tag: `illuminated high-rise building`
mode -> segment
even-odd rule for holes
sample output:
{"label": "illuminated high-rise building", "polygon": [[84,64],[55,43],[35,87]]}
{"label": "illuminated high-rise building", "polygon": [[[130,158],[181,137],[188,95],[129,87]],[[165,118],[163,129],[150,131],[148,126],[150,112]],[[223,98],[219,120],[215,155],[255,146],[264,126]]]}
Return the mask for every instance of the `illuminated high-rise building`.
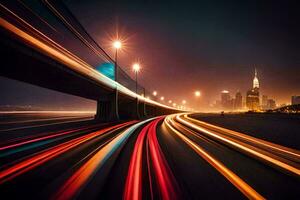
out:
{"label": "illuminated high-rise building", "polygon": [[253,89],[257,88],[258,90],[259,88],[259,81],[257,75],[257,71],[255,67],[255,75],[253,81]]}
{"label": "illuminated high-rise building", "polygon": [[223,109],[228,110],[232,110],[232,104],[230,95],[229,91],[225,90],[224,89],[221,93],[221,105]]}
{"label": "illuminated high-rise building", "polygon": [[253,87],[252,89],[247,91],[246,100],[246,106],[247,106],[249,110],[258,110],[260,106],[259,101],[259,81],[257,75],[257,71],[255,68],[255,75],[253,81]]}
{"label": "illuminated high-rise building", "polygon": [[242,107],[242,96],[241,92],[238,91],[235,96],[234,103],[234,109],[241,109]]}
{"label": "illuminated high-rise building", "polygon": [[262,110],[266,110],[267,109],[267,105],[268,97],[267,95],[262,95],[262,97],[261,106]]}

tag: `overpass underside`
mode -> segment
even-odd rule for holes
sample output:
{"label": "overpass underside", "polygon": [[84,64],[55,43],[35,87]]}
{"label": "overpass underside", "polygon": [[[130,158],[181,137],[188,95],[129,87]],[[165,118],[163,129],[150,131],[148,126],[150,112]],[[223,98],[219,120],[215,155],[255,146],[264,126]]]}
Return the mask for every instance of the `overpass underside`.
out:
{"label": "overpass underside", "polygon": [[2,65],[0,68],[0,75],[6,77],[35,85],[49,89],[82,97],[97,101],[97,113],[94,117],[101,121],[112,121],[122,119],[139,119],[154,116],[178,112],[178,111],[151,104],[123,94],[98,82],[76,72],[53,59],[26,45],[1,30],[1,59]]}

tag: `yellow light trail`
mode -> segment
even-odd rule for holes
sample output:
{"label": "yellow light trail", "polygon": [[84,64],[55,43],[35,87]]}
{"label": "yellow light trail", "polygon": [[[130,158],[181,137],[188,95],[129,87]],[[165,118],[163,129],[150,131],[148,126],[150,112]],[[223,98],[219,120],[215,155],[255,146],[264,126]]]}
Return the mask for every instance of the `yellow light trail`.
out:
{"label": "yellow light trail", "polygon": [[185,114],[184,117],[185,118],[193,122],[201,125],[208,128],[212,128],[212,130],[220,131],[223,133],[227,134],[228,136],[232,136],[242,138],[248,141],[262,145],[268,148],[274,149],[275,151],[279,151],[290,155],[296,157],[296,161],[299,162],[300,162],[300,152],[297,150],[286,147],[276,144],[253,137],[234,131],[224,128],[217,126],[201,121],[194,119]]}
{"label": "yellow light trail", "polygon": [[219,172],[227,179],[238,189],[246,196],[250,199],[266,199],[256,191],[249,185],[238,176],[219,161],[209,154],[202,148],[187,137],[172,127],[171,123],[172,119],[173,116],[169,116],[165,119],[164,123],[179,137],[189,146],[200,156],[205,160]]}
{"label": "yellow light trail", "polygon": [[275,166],[276,166],[288,172],[297,176],[300,176],[300,170],[297,168],[281,161],[277,159],[257,151],[246,146],[238,143],[235,141],[231,139],[229,139],[221,135],[212,132],[208,130],[196,125],[189,122],[180,118],[179,115],[176,115],[176,120],[177,120],[181,123],[189,127],[201,132],[208,136],[218,140],[228,145],[243,151],[249,154],[253,155],[253,156],[268,162]]}

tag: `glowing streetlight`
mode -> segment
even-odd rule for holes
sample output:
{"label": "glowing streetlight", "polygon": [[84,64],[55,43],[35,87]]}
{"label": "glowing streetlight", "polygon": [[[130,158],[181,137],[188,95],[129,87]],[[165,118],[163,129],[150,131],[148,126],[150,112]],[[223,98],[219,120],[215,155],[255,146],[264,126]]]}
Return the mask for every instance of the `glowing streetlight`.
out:
{"label": "glowing streetlight", "polygon": [[194,93],[196,97],[200,97],[201,96],[201,92],[199,91],[195,91],[195,93]]}
{"label": "glowing streetlight", "polygon": [[113,46],[115,49],[115,72],[114,70],[115,81],[118,81],[118,76],[117,78],[118,72],[117,74],[118,68],[117,62],[118,54],[118,49],[120,49],[122,45],[120,41],[118,40],[117,40],[113,42]]}
{"label": "glowing streetlight", "polygon": [[157,91],[153,91],[152,95],[153,93],[153,96],[157,96]]}
{"label": "glowing streetlight", "polygon": [[186,104],[186,100],[182,100],[182,104]]}
{"label": "glowing streetlight", "polygon": [[136,93],[137,95],[138,85],[137,75],[140,70],[140,65],[138,63],[134,63],[133,66],[133,71],[135,72],[136,86]]}
{"label": "glowing streetlight", "polygon": [[133,70],[136,74],[137,73],[140,71],[140,65],[138,63],[134,63],[136,64],[133,64]]}
{"label": "glowing streetlight", "polygon": [[162,101],[164,101],[164,97],[163,96],[159,99]]}
{"label": "glowing streetlight", "polygon": [[172,107],[176,107],[176,103],[171,104],[174,106]]}
{"label": "glowing streetlight", "polygon": [[172,102],[172,100],[169,100],[168,103],[171,104]]}
{"label": "glowing streetlight", "polygon": [[113,46],[117,49],[121,48],[122,45],[120,41],[118,40],[116,41],[114,41]]}

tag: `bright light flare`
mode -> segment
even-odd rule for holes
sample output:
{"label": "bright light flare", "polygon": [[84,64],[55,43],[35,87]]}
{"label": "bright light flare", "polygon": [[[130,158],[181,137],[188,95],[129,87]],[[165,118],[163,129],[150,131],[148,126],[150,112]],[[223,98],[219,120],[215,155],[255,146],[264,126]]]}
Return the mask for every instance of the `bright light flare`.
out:
{"label": "bright light flare", "polygon": [[186,104],[186,100],[182,100],[182,104]]}
{"label": "bright light flare", "polygon": [[201,92],[199,91],[195,91],[195,93],[194,93],[196,97],[200,97],[201,96]]}
{"label": "bright light flare", "polygon": [[137,73],[140,71],[140,65],[138,63],[134,63],[133,66],[133,70],[136,74]]}
{"label": "bright light flare", "polygon": [[114,48],[119,49],[122,47],[122,43],[118,40],[114,41],[113,44]]}
{"label": "bright light flare", "polygon": [[160,99],[162,102],[164,99],[163,95]]}
{"label": "bright light flare", "polygon": [[153,96],[157,96],[157,91],[153,91]]}

